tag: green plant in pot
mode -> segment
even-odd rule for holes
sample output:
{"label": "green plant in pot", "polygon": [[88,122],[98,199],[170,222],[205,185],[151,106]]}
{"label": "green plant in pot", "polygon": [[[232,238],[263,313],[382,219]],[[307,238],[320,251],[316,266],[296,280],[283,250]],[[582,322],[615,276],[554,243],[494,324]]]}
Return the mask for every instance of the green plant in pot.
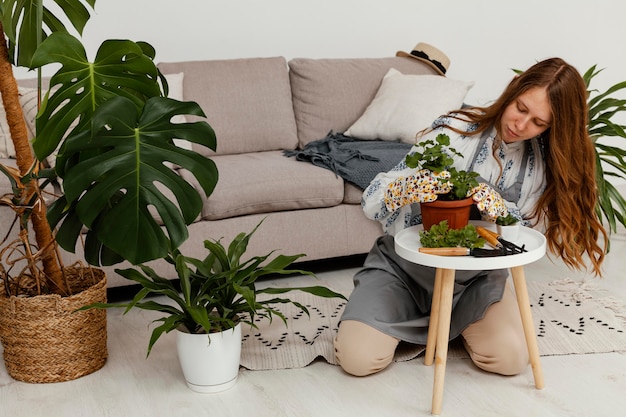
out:
{"label": "green plant in pot", "polygon": [[[117,270],[121,275],[139,284],[142,288],[129,303],[105,304],[94,304],[88,308],[125,308],[127,312],[134,308],[161,312],[164,316],[154,321],[162,324],[153,329],[148,346],[148,356],[156,341],[165,333],[176,330],[179,358],[188,386],[197,392],[213,392],[227,389],[235,383],[238,373],[242,322],[256,328],[254,317],[272,319],[275,315],[287,324],[286,319],[280,309],[280,304],[292,304],[308,314],[306,306],[278,295],[292,291],[301,291],[322,297],[346,298],[342,295],[322,286],[276,288],[272,287],[259,288],[257,280],[269,276],[298,274],[313,275],[312,272],[289,268],[291,264],[304,255],[277,255],[272,258],[272,253],[262,256],[254,256],[244,260],[249,240],[262,222],[249,233],[240,233],[225,247],[220,241],[206,240],[204,244],[208,254],[203,260],[182,255],[181,251],[175,250],[166,258],[173,268],[179,280],[179,287],[173,282],[159,275],[150,267],[142,265],[139,270],[133,269]],[[233,348],[225,348],[223,344],[225,339],[233,339]],[[194,356],[196,348],[201,351],[198,357]],[[163,297],[157,299],[147,299],[154,295]],[[213,357],[212,348],[218,350]],[[224,363],[231,363],[231,367],[225,367]],[[260,299],[258,295],[270,295]]]}
{"label": "green plant in pot", "polygon": [[[0,24],[8,42],[0,46],[0,88],[16,155],[15,166],[1,165],[0,169],[8,179],[13,192],[0,202],[16,211],[13,227],[20,229],[0,250],[1,280],[0,309],[15,304],[19,306],[19,313],[0,311],[0,336],[4,349],[5,363],[12,378],[30,382],[55,382],[77,378],[99,369],[106,360],[106,313],[95,310],[71,314],[78,308],[95,301],[106,302],[106,281],[100,269],[68,268],[63,265],[57,245],[71,252],[84,239],[85,261],[95,266],[116,264],[124,260],[137,264],[166,256],[187,239],[187,227],[202,209],[202,196],[163,161],[169,161],[192,172],[207,195],[211,193],[217,181],[217,170],[213,162],[197,153],[174,146],[174,138],[183,139],[211,149],[216,147],[215,133],[205,121],[175,124],[170,121],[177,115],[205,116],[197,103],[167,99],[167,82],[154,63],[155,51],[148,43],[125,40],[107,40],[102,43],[93,61],[88,60],[82,43],[69,31],[82,32],[96,0],[68,0],[58,5],[59,16],[55,16],[42,0],[0,0]],[[37,70],[48,65],[60,67],[50,79],[48,91],[44,95],[41,80],[39,87],[42,102],[36,121],[36,136],[31,147],[26,131],[13,65]],[[55,315],[30,310],[38,297],[49,297],[56,303],[71,302],[64,309],[68,322],[60,323]],[[56,177],[62,180],[61,191],[55,195],[51,206],[47,206],[43,188]],[[26,334],[42,337],[28,341],[34,346],[32,355],[23,348]],[[42,163],[57,152],[55,169],[45,169]],[[41,354],[45,347],[66,351],[62,354]],[[94,335],[86,335],[85,327],[94,325]],[[76,279],[69,275],[76,269],[83,271]],[[172,198],[165,197],[162,186],[171,191]],[[23,343],[19,350],[13,348],[13,340]],[[92,342],[94,351],[81,355]],[[93,298],[86,298],[85,294],[95,288]],[[58,321],[52,323],[42,321],[52,316]],[[77,331],[66,330],[70,323]],[[36,242],[28,241],[31,234]]]}
{"label": "green plant in pot", "polygon": [[405,159],[406,165],[411,168],[430,171],[442,186],[449,189],[448,193],[438,195],[435,201],[420,204],[424,229],[428,230],[432,226],[446,219],[448,226],[452,229],[459,229],[468,224],[473,199],[469,197],[470,191],[478,185],[478,173],[472,171],[458,170],[452,166],[454,162],[453,156],[462,157],[462,154],[450,146],[450,139],[448,135],[440,133],[433,139],[429,139],[419,142],[417,151],[408,154]]}
{"label": "green plant in pot", "polygon": [[519,234],[519,230],[520,226],[519,219],[513,216],[510,213],[505,216],[498,216],[495,221],[496,225],[497,233],[504,239],[510,241],[515,241]]}

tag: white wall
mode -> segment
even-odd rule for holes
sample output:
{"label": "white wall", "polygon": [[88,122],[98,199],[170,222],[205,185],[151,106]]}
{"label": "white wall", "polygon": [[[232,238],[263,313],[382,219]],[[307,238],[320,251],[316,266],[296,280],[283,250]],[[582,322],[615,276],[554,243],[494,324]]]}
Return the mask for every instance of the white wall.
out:
{"label": "white wall", "polygon": [[606,70],[595,80],[597,87],[605,87],[626,79],[626,53],[623,44],[626,40],[626,3],[622,0],[516,0],[459,0],[437,1],[407,0],[153,0],[97,0],[95,14],[85,30],[84,39],[92,56],[103,39],[122,38],[148,41],[157,49],[157,61],[234,58],[258,56],[313,57],[373,57],[390,56],[400,49],[409,51],[420,41],[431,43],[446,52],[452,61],[448,77],[476,81],[468,97],[469,103],[482,104],[498,95],[512,76],[511,68],[524,69],[536,61],[551,56],[560,56],[574,65],[582,72],[595,63]]}
{"label": "white wall", "polygon": [[626,79],[626,53],[623,44],[626,40],[626,3],[622,0],[516,0],[459,0],[437,1],[407,0],[166,0],[97,0],[96,13],[85,30],[84,39],[92,55],[102,41],[109,38],[125,38],[148,41],[157,49],[157,61],[212,59],[260,56],[311,57],[373,57],[390,56],[400,49],[409,51],[420,41],[431,43],[446,52],[452,61],[448,77],[476,81],[468,97],[469,103],[482,104],[498,95],[512,76],[511,68],[524,69],[538,60],[552,56],[560,56],[574,65],[582,72],[595,63],[606,69],[596,80],[596,87],[605,87]]}
{"label": "white wall", "polygon": [[[157,62],[168,61],[272,56],[324,58],[393,56],[397,50],[410,51],[419,42],[431,43],[445,52],[452,59],[448,77],[474,81],[475,85],[468,95],[466,102],[481,105],[497,97],[513,75],[512,68],[524,69],[541,59],[559,55],[583,72],[595,64],[605,69],[594,81],[593,87],[603,90],[626,79],[626,2],[622,0],[429,0],[176,0],[97,0],[95,14],[87,26],[83,38],[92,59],[102,40],[116,38],[148,41],[157,49]],[[20,78],[33,76],[21,70],[16,75]],[[623,139],[610,139],[609,143],[622,143]]]}

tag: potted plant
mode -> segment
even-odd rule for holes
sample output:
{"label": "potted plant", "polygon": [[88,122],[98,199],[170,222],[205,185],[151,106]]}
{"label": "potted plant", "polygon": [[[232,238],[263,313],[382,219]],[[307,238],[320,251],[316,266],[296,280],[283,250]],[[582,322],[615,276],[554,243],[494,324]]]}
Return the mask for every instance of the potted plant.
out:
{"label": "potted plant", "polygon": [[[205,116],[196,103],[167,99],[167,83],[154,62],[155,51],[148,43],[125,40],[107,40],[102,43],[94,60],[90,62],[80,41],[68,32],[80,33],[89,19],[95,0],[69,0],[60,5],[58,18],[39,0],[0,0],[0,26],[8,41],[0,46],[0,88],[16,154],[16,167],[0,166],[11,183],[14,192],[0,201],[16,211],[17,238],[0,248],[2,280],[0,292],[0,337],[9,374],[16,379],[31,382],[55,382],[78,378],[102,367],[106,359],[106,313],[97,310],[72,313],[81,306],[106,300],[106,279],[100,269],[66,268],[61,261],[57,245],[73,252],[77,242],[85,238],[85,260],[92,265],[113,265],[125,259],[135,264],[163,257],[187,239],[187,227],[202,209],[202,196],[162,161],[169,161],[187,169],[194,174],[208,196],[217,182],[217,171],[213,162],[197,153],[174,146],[173,138],[184,139],[215,150],[215,134],[207,122],[173,124],[169,121],[177,115]],[[13,65],[38,69],[51,63],[60,67],[50,80],[50,90],[44,94],[36,122],[36,136],[31,148],[26,132]],[[47,182],[56,177],[63,179],[61,193],[49,208],[41,192]],[[44,169],[42,162],[57,150],[55,169]],[[156,182],[173,192],[171,201],[156,186]],[[156,207],[162,225],[148,207]],[[36,242],[29,242],[31,225]],[[81,272],[75,279],[69,276],[74,270]],[[69,22],[67,29],[61,21]]]}
{"label": "potted plant", "polygon": [[520,226],[519,221],[520,220],[508,213],[506,216],[498,216],[495,221],[498,234],[504,239],[509,241],[513,241],[517,239],[519,232],[519,228]]}
{"label": "potted plant", "polygon": [[[172,281],[158,275],[149,266],[141,265],[140,270],[134,269],[116,270],[119,274],[140,284],[141,289],[129,303],[105,304],[95,304],[86,308],[126,308],[126,312],[133,308],[162,312],[164,316],[154,321],[162,323],[153,330],[148,346],[147,356],[162,333],[176,332],[178,355],[187,384],[192,390],[200,392],[215,392],[230,388],[236,381],[239,367],[242,323],[255,327],[254,318],[258,316],[271,320],[275,315],[288,324],[277,305],[287,303],[293,304],[308,314],[306,306],[279,296],[261,300],[257,297],[262,294],[277,295],[292,291],[303,291],[317,296],[346,298],[340,294],[322,286],[282,288],[259,288],[256,283],[259,278],[273,275],[298,274],[314,275],[310,272],[288,268],[291,264],[303,255],[278,255],[270,259],[272,253],[243,260],[249,240],[262,221],[248,234],[240,233],[225,247],[220,241],[206,240],[204,244],[207,251],[205,259],[197,259],[183,255],[180,251],[174,250],[165,258],[174,268],[179,281],[179,287]],[[145,299],[153,295],[164,296],[165,300]]]}
{"label": "potted plant", "polygon": [[446,219],[449,229],[459,229],[468,224],[472,203],[471,190],[478,185],[477,177],[478,173],[472,171],[458,170],[452,166],[455,156],[462,157],[462,154],[450,146],[450,139],[448,135],[441,133],[434,138],[419,142],[417,151],[407,155],[405,159],[407,167],[423,170],[428,170],[449,192],[438,195],[436,201],[420,203],[423,227],[426,231],[432,226]]}

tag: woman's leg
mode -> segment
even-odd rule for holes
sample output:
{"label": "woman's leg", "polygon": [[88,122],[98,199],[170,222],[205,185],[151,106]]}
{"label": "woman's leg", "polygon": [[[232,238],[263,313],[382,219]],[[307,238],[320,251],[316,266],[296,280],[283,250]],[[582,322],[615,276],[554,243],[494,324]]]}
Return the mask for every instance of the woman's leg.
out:
{"label": "woman's leg", "polygon": [[511,287],[507,284],[501,301],[494,303],[487,309],[484,318],[469,325],[462,333],[464,344],[473,362],[480,368],[486,371],[506,375],[515,375],[521,372],[527,367],[529,360],[528,352],[518,306],[515,296]]}
{"label": "woman's leg", "polygon": [[380,371],[387,367],[393,359],[399,340],[391,336],[385,334],[364,323],[353,320],[345,320],[340,323],[339,330],[334,342],[336,360],[343,369],[348,373],[357,376],[366,376]]}

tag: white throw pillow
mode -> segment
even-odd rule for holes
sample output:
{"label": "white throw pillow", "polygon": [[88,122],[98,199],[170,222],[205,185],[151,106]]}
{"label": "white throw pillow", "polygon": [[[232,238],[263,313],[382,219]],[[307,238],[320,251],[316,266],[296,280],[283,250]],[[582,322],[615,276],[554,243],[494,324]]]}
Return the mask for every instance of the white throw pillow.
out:
{"label": "white throw pillow", "polygon": [[[184,101],[183,94],[184,73],[182,71],[181,73],[169,74],[164,74],[168,84],[169,90],[168,97],[180,101]],[[192,148],[192,143],[186,140],[178,139],[174,139],[174,143],[179,147],[184,149],[191,150]],[[184,115],[177,115],[172,119],[172,123],[185,123],[186,119]]]}
{"label": "white throw pillow", "polygon": [[406,75],[393,68],[387,72],[375,97],[363,114],[344,134],[355,138],[369,140],[379,139],[393,141],[400,141],[411,144],[415,143],[416,133],[430,126],[435,119],[451,110],[460,108],[473,82],[460,81],[437,75]]}

